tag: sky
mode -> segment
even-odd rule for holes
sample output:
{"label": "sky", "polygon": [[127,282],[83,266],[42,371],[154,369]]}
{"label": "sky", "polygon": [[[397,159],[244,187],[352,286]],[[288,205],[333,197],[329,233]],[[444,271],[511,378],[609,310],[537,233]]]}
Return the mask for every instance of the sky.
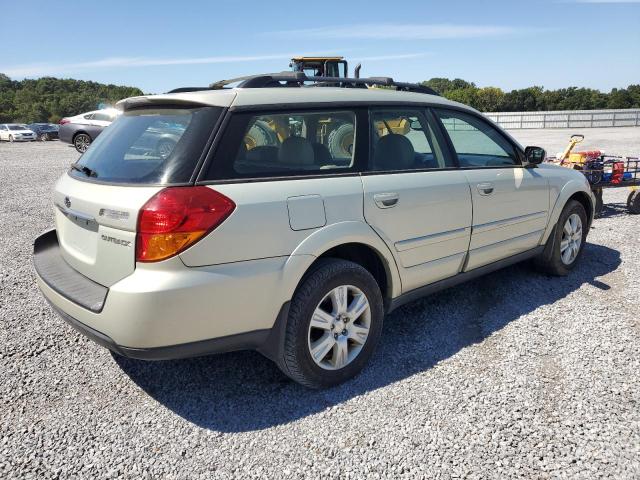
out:
{"label": "sky", "polygon": [[146,93],[159,93],[183,86],[204,86],[216,80],[250,74],[288,70],[291,56],[320,54],[343,55],[349,60],[351,71],[358,62],[362,63],[361,76],[389,76],[401,81],[420,81],[435,77],[462,78],[482,86],[494,86],[508,90],[536,85],[551,89],[573,86],[597,88],[603,91],[640,83],[640,0],[492,0],[314,1],[179,1],[115,0],[96,2],[69,0],[56,2],[0,0],[0,71],[15,79],[51,76],[136,86]]}

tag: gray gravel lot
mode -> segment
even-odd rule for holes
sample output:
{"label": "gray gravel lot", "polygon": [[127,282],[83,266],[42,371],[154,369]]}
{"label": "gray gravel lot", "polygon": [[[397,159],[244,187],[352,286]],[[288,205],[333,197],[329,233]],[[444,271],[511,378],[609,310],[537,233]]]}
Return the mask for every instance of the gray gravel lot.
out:
{"label": "gray gravel lot", "polygon": [[387,318],[381,344],[371,366],[351,383],[328,391],[312,392],[288,381],[276,367],[254,352],[244,352],[180,361],[149,363],[118,358],[75,332],[54,314],[37,291],[31,264],[31,241],[52,224],[50,193],[55,180],[78,155],[71,147],[58,143],[0,144],[0,339],[0,478],[228,478],[232,477],[433,478],[640,478],[640,216],[629,216],[623,208],[627,191],[606,191],[604,218],[596,220],[581,265],[567,278],[549,278],[532,272],[526,265],[515,266],[400,309]]}

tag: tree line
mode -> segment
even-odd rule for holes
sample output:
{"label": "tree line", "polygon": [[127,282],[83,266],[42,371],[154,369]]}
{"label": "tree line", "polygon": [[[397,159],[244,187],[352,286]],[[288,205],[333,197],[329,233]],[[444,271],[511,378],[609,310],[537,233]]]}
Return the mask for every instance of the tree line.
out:
{"label": "tree line", "polygon": [[[102,104],[113,104],[123,98],[144,94],[141,90],[135,87],[108,85],[95,82],[47,77],[15,81],[0,72],[0,123],[11,122],[25,123],[38,122],[46,122],[57,123],[61,118],[96,109]],[[495,87],[479,87],[474,83],[459,79],[433,78],[421,83],[432,88],[445,97],[471,106],[483,112],[539,111],[640,108],[640,85],[631,85],[627,88],[613,89],[607,94],[594,89],[573,87],[551,90],[536,86],[507,92]]]}
{"label": "tree line", "polygon": [[95,82],[47,77],[17,81],[11,79],[5,75],[0,73],[0,123],[14,122],[19,123],[46,122],[56,123],[63,117],[76,115],[84,112],[98,109],[100,104],[113,104],[123,98],[144,94],[141,90],[134,87],[107,85]]}
{"label": "tree line", "polygon": [[537,86],[505,92],[499,88],[493,87],[478,87],[473,83],[461,79],[433,78],[421,83],[432,88],[445,97],[471,106],[482,112],[507,112],[571,110],[613,109],[640,108],[640,84],[632,85],[620,89],[614,88],[607,94],[594,89],[586,88],[571,87],[554,90],[547,90],[542,87]]}

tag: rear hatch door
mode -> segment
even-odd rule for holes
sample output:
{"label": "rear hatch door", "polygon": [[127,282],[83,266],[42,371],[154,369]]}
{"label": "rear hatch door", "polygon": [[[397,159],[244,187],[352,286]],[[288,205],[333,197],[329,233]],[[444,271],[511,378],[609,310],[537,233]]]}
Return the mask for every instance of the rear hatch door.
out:
{"label": "rear hatch door", "polygon": [[55,214],[55,223],[62,256],[69,265],[79,272],[97,283],[108,287],[132,273],[135,268],[135,249],[137,216],[140,209],[161,187],[128,187],[96,184],[80,181],[64,175],[56,185],[54,196]]}
{"label": "rear hatch door", "polygon": [[107,287],[133,273],[136,263],[136,230],[139,211],[150,198],[166,186],[191,185],[223,111],[222,107],[183,105],[151,105],[124,112],[109,128],[105,130],[67,173],[63,175],[56,185],[54,197],[56,229],[62,256],[70,266],[95,282]]}

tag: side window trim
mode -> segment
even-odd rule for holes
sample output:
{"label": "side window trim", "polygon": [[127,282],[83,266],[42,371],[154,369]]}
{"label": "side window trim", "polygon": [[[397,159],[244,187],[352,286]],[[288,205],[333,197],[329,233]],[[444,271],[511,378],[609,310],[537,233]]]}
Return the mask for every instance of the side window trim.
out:
{"label": "side window trim", "polygon": [[[431,110],[430,105],[385,104],[383,105],[374,105],[367,108],[368,117],[367,122],[367,130],[369,138],[367,142],[368,150],[366,160],[361,171],[365,175],[373,175],[395,173],[413,173],[454,170],[459,167],[458,159],[454,149],[449,144],[449,137],[442,132],[442,125]],[[415,111],[419,117],[432,127],[434,131],[435,141],[438,142],[444,158],[445,165],[450,162],[451,166],[432,168],[421,168],[390,170],[375,170],[373,167],[373,146],[371,136],[374,126],[373,112],[382,110],[399,111]],[[425,134],[425,137],[434,155],[436,151],[429,136]]]}
{"label": "side window trim", "polygon": [[[367,107],[362,105],[341,104],[334,107],[330,104],[321,106],[309,106],[302,104],[288,108],[279,108],[272,105],[266,105],[262,108],[240,109],[228,108],[216,127],[213,139],[195,180],[195,185],[209,185],[247,182],[274,181],[313,178],[351,176],[358,176],[368,161],[368,128]],[[221,163],[228,163],[224,168],[233,163],[232,159],[215,158],[220,154],[221,146],[224,142],[225,132],[231,125],[235,117],[245,115],[249,117],[266,116],[271,114],[298,113],[330,112],[344,112],[353,113],[356,127],[355,134],[355,154],[351,167],[328,170],[295,171],[285,175],[266,175],[244,176],[235,174],[231,176],[222,176]],[[217,172],[216,178],[207,178],[212,176],[212,172]]]}
{"label": "side window trim", "polygon": [[[472,111],[468,111],[463,109],[448,106],[432,107],[430,109],[432,115],[439,126],[441,131],[445,137],[448,146],[459,168],[467,170],[499,168],[523,168],[523,155],[521,149],[507,136],[499,129],[495,127],[482,116]],[[468,167],[470,166],[460,166],[459,158],[452,141],[443,123],[436,112],[438,110],[448,110],[462,113],[473,117],[499,134],[501,138],[505,140],[513,149],[516,163],[512,165],[486,166]]]}

